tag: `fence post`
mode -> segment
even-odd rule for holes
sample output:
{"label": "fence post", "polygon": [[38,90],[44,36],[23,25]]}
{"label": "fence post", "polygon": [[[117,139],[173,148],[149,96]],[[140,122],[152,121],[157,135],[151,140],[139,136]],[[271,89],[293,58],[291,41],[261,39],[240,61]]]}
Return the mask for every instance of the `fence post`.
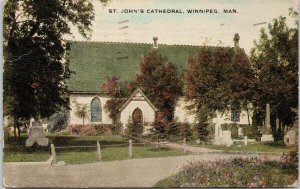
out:
{"label": "fence post", "polygon": [[132,139],[129,139],[129,158],[132,158]]}
{"label": "fence post", "polygon": [[248,138],[246,135],[244,138],[244,145],[247,146],[248,140],[247,142]]}
{"label": "fence post", "polygon": [[51,143],[51,148],[52,160],[51,164],[56,164],[57,163],[56,160],[56,156],[55,147],[53,143]]}
{"label": "fence post", "polygon": [[184,136],[183,143],[183,149],[185,155],[186,153],[186,138]]}
{"label": "fence post", "polygon": [[97,141],[97,157],[96,155],[97,159],[95,160],[99,161],[102,161],[101,150],[99,141]]}

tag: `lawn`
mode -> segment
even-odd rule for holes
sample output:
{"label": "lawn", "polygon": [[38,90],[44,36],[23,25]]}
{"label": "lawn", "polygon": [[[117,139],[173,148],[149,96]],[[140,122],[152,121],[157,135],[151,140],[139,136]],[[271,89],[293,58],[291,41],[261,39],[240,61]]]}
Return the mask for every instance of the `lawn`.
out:
{"label": "lawn", "polygon": [[[87,163],[96,162],[96,147],[95,150],[84,150],[86,151],[75,150],[66,152],[57,150],[57,160],[66,162],[68,164],[72,164]],[[171,156],[175,156],[184,155],[183,152],[176,150],[164,148],[160,148],[156,149],[150,146],[133,146],[133,159],[138,158],[162,157]],[[101,150],[102,161],[108,161],[123,160],[128,159],[128,147],[126,146],[124,147],[106,147],[102,149]]]}
{"label": "lawn", "polygon": [[180,168],[179,172],[158,182],[154,187],[236,187],[240,188],[245,187],[285,187],[294,183],[298,177],[298,158],[296,158],[297,162],[277,161],[271,161],[267,159],[262,159],[255,157],[245,159],[239,158],[235,158],[231,160],[224,160],[216,162],[208,162],[206,163],[202,162],[185,164]]}
{"label": "lawn", "polygon": [[267,143],[261,143],[257,142],[253,143],[248,143],[247,147],[246,145],[245,147],[244,143],[237,144],[231,145],[233,146],[228,147],[224,145],[215,145],[211,144],[203,145],[199,145],[191,141],[187,143],[189,144],[187,145],[203,147],[211,149],[220,150],[221,150],[224,152],[231,152],[235,151],[246,152],[257,152],[278,153],[282,153],[287,152],[291,150],[291,148],[286,146],[282,143],[281,142]]}
{"label": "lawn", "polygon": [[[101,149],[102,160],[105,161],[121,160],[128,159],[128,139],[118,135],[85,136],[79,136],[55,134],[49,134],[48,132],[47,137],[54,144],[56,148],[57,158],[58,161],[64,161],[67,163],[72,164],[94,162],[96,161],[96,141],[100,141]],[[50,158],[51,154],[49,147],[37,147],[25,148],[25,140],[27,139],[27,135],[22,134],[21,138],[17,139],[11,137],[6,141],[4,151],[4,162],[37,162],[46,161]],[[145,145],[134,142],[133,149],[133,158],[162,157],[169,156],[173,156],[184,155],[182,151],[177,150],[162,148],[156,149],[150,146],[145,146]],[[64,148],[58,148],[61,147],[67,147],[70,146],[86,146],[88,147]]]}

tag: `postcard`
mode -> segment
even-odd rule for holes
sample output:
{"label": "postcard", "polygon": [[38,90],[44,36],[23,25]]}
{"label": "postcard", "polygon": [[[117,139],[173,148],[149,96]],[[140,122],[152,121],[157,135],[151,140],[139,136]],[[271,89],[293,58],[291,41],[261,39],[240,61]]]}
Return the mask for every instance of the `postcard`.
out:
{"label": "postcard", "polygon": [[41,0],[37,1],[5,0],[3,10],[3,153],[3,188],[18,187],[84,188],[131,187],[202,187],[206,188],[243,187],[298,187],[298,181],[298,24],[298,0],[187,0],[183,1],[175,0]]}

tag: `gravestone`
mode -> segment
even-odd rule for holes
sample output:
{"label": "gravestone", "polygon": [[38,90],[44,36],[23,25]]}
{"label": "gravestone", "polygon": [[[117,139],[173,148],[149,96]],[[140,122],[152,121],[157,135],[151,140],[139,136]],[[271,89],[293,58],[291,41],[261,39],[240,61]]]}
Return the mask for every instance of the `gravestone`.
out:
{"label": "gravestone", "polygon": [[222,133],[222,144],[227,146],[231,146],[233,143],[233,141],[231,137],[231,131],[229,130],[224,130]]}
{"label": "gravestone", "polygon": [[242,128],[240,126],[238,129],[238,135],[239,137],[243,137],[244,135],[242,131]]}
{"label": "gravestone", "polygon": [[291,146],[296,144],[296,133],[294,129],[292,129],[288,131],[284,137],[284,141],[287,146]]}
{"label": "gravestone", "polygon": [[41,122],[37,121],[33,121],[35,122],[32,122],[32,125],[29,129],[29,136],[27,140],[26,141],[26,147],[30,147],[36,142],[38,145],[43,146],[48,146],[49,141],[44,135],[44,129]]}

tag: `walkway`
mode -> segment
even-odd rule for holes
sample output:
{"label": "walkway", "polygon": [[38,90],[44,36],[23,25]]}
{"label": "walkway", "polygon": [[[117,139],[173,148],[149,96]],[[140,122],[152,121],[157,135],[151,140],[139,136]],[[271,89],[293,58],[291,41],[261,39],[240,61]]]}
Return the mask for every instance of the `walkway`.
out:
{"label": "walkway", "polygon": [[[246,155],[222,154],[221,153],[217,154],[211,153],[213,154],[203,154],[172,157],[156,158],[134,159],[129,160],[93,163],[76,165],[56,166],[52,166],[48,163],[4,163],[3,166],[4,186],[15,187],[93,187],[150,187],[157,183],[160,180],[177,172],[178,166],[182,166],[185,162],[198,161],[215,161],[219,159],[227,159],[233,157],[246,157]],[[277,158],[279,156],[270,156],[270,159]],[[251,155],[247,155],[248,158]]]}

